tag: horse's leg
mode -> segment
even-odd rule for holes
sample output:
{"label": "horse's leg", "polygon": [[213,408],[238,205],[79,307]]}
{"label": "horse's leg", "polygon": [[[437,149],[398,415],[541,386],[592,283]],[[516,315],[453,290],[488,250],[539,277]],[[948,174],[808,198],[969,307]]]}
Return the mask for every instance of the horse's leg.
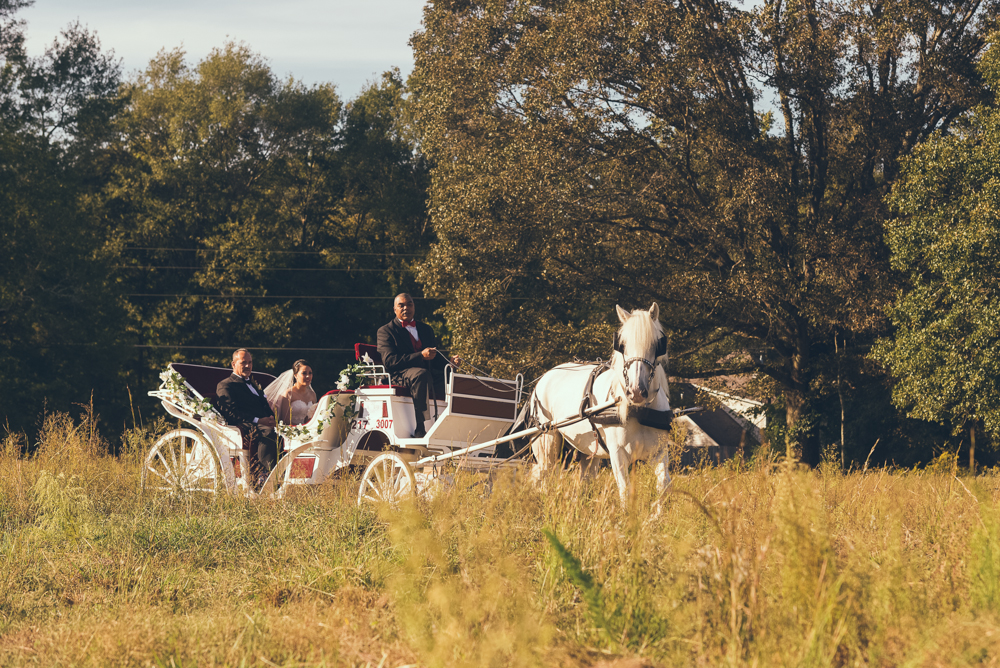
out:
{"label": "horse's leg", "polygon": [[609,442],[608,446],[610,453],[610,457],[611,467],[619,489],[620,500],[623,507],[626,507],[627,491],[629,481],[628,474],[630,459],[625,447]]}
{"label": "horse's leg", "polygon": [[663,448],[648,462],[653,465],[653,469],[656,476],[658,493],[662,494],[669,484],[671,480],[668,467],[669,461],[669,454],[667,448]]}
{"label": "horse's leg", "polygon": [[562,437],[557,430],[542,432],[531,443],[531,447],[535,460],[531,473],[531,480],[536,484],[540,482],[545,474],[554,469],[559,460],[559,456],[561,449]]}
{"label": "horse's leg", "polygon": [[670,476],[668,468],[668,462],[669,456],[667,447],[663,447],[650,459],[649,463],[653,465],[653,469],[656,476],[658,495],[651,508],[651,518],[655,519],[660,516],[662,509],[662,500],[663,494],[670,482]]}

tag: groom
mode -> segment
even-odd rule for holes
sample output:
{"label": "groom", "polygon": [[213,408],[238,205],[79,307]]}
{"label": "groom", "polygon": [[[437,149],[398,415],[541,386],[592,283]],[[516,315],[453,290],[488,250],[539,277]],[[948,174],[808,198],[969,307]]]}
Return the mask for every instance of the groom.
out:
{"label": "groom", "polygon": [[257,490],[277,462],[277,436],[275,432],[275,418],[261,388],[251,378],[253,363],[252,356],[247,349],[238,349],[233,353],[232,362],[233,374],[218,383],[216,392],[218,409],[228,424],[239,427],[245,449],[249,449],[250,483]]}
{"label": "groom", "polygon": [[426,435],[424,421],[430,419],[427,408],[427,398],[429,389],[433,391],[432,397],[441,400],[445,399],[444,370],[449,362],[457,367],[462,361],[457,355],[449,359],[437,350],[438,342],[430,326],[415,321],[415,307],[412,297],[406,293],[400,293],[394,300],[394,311],[396,318],[379,329],[377,335],[377,349],[387,372],[392,375],[392,383],[408,387],[412,396],[417,426],[413,436],[418,439]]}

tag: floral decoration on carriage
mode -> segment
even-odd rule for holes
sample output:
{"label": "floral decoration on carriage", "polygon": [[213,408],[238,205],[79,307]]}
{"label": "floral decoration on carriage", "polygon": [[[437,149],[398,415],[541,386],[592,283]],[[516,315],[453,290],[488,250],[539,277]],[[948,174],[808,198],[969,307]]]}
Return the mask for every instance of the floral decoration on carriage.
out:
{"label": "floral decoration on carriage", "polygon": [[337,418],[335,414],[336,403],[330,403],[324,411],[316,415],[308,423],[289,425],[279,420],[276,426],[276,430],[284,439],[303,442],[315,441],[320,439],[326,427]]}
{"label": "floral decoration on carriage", "polygon": [[360,363],[350,365],[339,372],[339,378],[337,384],[337,388],[342,391],[352,391],[370,385],[373,377],[372,372],[374,361],[366,352],[362,357]]}
{"label": "floral decoration on carriage", "polygon": [[226,424],[224,418],[212,405],[208,399],[195,397],[181,375],[169,367],[159,374],[161,383],[157,391],[150,394],[156,397],[174,404],[181,408],[184,412],[191,414],[194,419],[210,422],[222,426]]}

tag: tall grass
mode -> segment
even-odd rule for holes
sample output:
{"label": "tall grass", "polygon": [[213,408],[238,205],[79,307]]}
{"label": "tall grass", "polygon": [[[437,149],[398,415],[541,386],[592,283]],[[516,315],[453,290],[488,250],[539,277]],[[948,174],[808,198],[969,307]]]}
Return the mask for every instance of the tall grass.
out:
{"label": "tall grass", "polygon": [[528,485],[523,471],[454,476],[454,484],[431,497],[395,510],[357,508],[355,481],[348,477],[296,492],[280,502],[219,497],[168,499],[139,494],[140,459],[165,425],[129,433],[113,458],[87,415],[80,421],[52,414],[28,458],[21,438],[8,434],[0,446],[0,665],[268,666],[464,666],[598,665],[815,666],[978,665],[1000,663],[1000,475],[963,476],[949,459],[921,471],[813,472],[762,457],[673,474],[673,485],[659,498],[651,470],[639,465],[624,510],[611,476],[556,475],[542,491]]}

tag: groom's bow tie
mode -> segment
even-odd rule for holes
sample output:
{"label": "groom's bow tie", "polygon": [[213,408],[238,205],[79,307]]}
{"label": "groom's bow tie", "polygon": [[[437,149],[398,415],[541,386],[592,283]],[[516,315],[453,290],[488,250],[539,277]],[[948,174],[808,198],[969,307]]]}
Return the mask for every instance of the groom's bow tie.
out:
{"label": "groom's bow tie", "polygon": [[404,328],[409,327],[415,327],[416,323],[415,320],[402,320],[401,323]]}
{"label": "groom's bow tie", "polygon": [[237,375],[241,381],[245,383],[252,394],[256,396],[260,396],[257,388],[253,382],[252,383],[252,378],[245,378]]}

